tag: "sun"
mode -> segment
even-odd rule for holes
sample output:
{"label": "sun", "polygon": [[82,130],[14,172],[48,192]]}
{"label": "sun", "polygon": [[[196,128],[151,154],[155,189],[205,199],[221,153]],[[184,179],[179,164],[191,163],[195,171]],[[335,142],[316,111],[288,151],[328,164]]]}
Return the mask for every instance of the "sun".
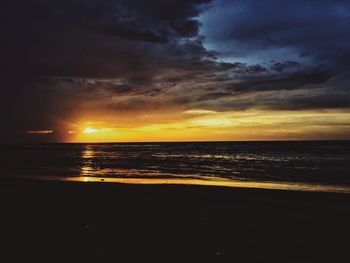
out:
{"label": "sun", "polygon": [[83,132],[84,133],[88,134],[95,133],[97,130],[93,128],[88,127],[84,129]]}

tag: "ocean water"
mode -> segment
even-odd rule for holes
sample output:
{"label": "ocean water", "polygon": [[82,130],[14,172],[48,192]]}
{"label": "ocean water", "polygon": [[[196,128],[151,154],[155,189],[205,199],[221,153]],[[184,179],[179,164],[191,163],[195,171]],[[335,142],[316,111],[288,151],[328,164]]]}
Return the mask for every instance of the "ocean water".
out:
{"label": "ocean water", "polygon": [[36,144],[4,145],[0,146],[0,161],[2,177],[13,177],[60,180],[113,182],[148,183],[214,184],[242,187],[289,189],[350,192],[350,141],[301,141],[299,142],[202,142],[170,143],[120,143],[98,144]]}

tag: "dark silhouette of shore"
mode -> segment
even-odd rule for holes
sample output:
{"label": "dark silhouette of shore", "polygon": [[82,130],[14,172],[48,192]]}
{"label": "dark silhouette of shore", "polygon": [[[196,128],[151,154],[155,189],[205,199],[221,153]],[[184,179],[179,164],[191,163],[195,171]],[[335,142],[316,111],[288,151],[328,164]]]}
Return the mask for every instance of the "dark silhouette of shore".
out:
{"label": "dark silhouette of shore", "polygon": [[2,180],[0,186],[1,210],[1,262],[174,262],[340,262],[344,262],[349,256],[348,252],[350,232],[350,194],[296,192],[287,191],[177,185],[128,185],[104,183],[53,182],[14,180]]}

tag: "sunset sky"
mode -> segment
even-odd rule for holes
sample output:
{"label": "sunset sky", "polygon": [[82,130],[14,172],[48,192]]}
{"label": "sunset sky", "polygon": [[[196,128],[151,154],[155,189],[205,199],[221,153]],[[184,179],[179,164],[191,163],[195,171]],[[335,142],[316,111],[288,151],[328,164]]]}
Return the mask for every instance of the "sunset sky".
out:
{"label": "sunset sky", "polygon": [[0,105],[1,119],[0,142],[107,142],[150,141],[257,140],[350,139],[350,2],[342,0],[174,0],[7,0],[0,3],[1,38],[0,47]]}

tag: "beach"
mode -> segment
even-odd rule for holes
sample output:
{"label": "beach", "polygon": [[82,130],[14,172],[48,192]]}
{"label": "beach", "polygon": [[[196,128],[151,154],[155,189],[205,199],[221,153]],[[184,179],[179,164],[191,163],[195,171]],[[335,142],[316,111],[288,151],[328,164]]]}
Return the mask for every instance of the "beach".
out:
{"label": "beach", "polygon": [[37,181],[33,180],[6,179],[1,181],[0,187],[1,203],[1,262],[8,262],[198,262],[203,261],[222,262],[343,262],[348,256],[348,241],[350,234],[350,194],[231,188],[214,186],[166,185],[134,185],[110,183]]}

